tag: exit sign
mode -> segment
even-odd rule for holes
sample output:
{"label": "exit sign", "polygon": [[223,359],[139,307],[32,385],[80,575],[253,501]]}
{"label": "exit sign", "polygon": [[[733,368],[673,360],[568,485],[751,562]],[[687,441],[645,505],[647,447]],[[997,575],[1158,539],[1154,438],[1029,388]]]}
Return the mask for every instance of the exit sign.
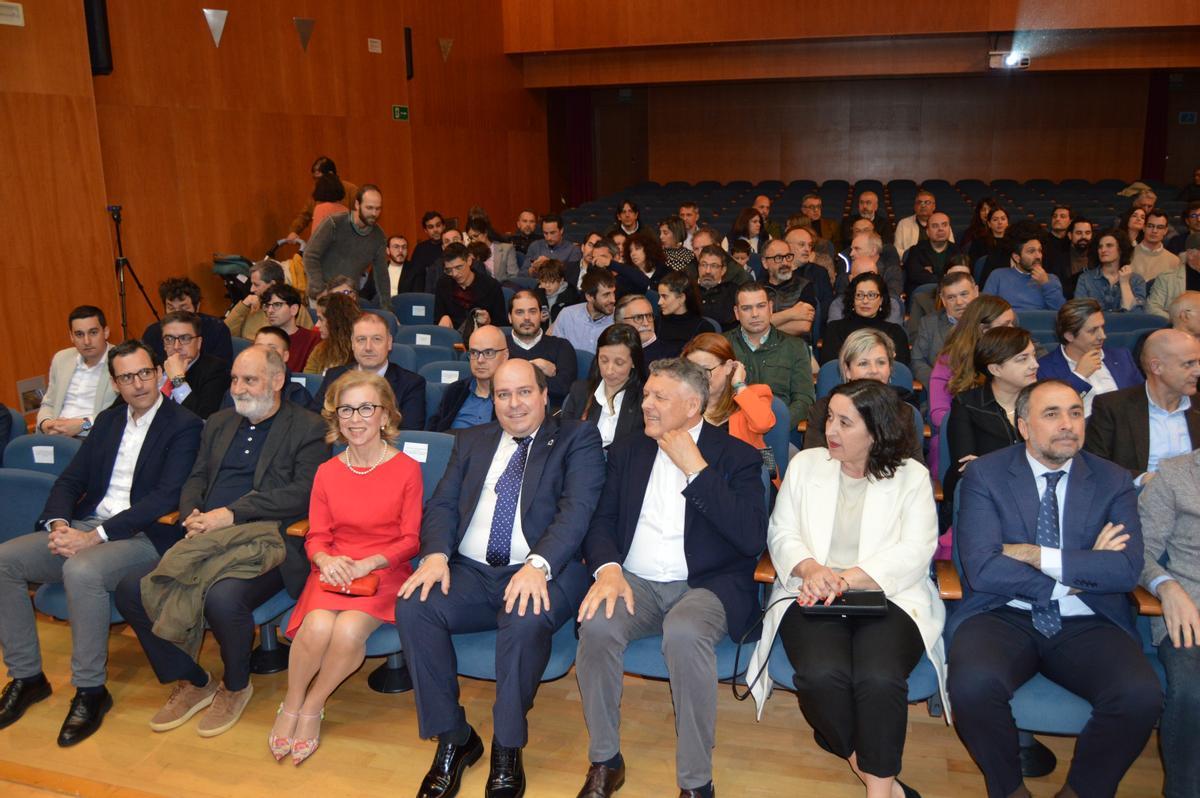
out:
{"label": "exit sign", "polygon": [[392,120],[405,121],[409,120],[409,107],[405,105],[392,105]]}

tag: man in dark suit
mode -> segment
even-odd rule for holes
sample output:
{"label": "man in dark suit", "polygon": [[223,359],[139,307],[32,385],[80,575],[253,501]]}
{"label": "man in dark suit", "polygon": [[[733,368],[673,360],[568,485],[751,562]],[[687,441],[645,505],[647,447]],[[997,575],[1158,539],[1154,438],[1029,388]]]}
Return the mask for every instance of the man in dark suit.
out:
{"label": "man in dark suit", "polygon": [[1129,350],[1122,347],[1106,346],[1105,317],[1100,304],[1096,299],[1088,297],[1068,300],[1059,308],[1056,316],[1055,331],[1060,345],[1039,359],[1038,379],[1061,379],[1074,387],[1084,398],[1085,416],[1090,416],[1096,399],[1103,394],[1120,389],[1141,386],[1145,379],[1139,370]]}
{"label": "man in dark suit", "polygon": [[202,354],[201,318],[195,314],[181,311],[167,314],[162,321],[162,343],[167,355],[162,367],[163,373],[160,389],[164,396],[204,419],[220,408],[221,401],[230,384],[229,361]]}
{"label": "man in dark suit", "polygon": [[1157,330],[1147,338],[1140,357],[1147,382],[1099,396],[1095,399],[1087,426],[1086,449],[1129,470],[1140,488],[1155,474],[1159,460],[1187,453],[1200,446],[1200,408],[1192,405],[1200,375],[1200,342],[1187,333],[1171,329]]}
{"label": "man in dark suit", "polygon": [[1016,689],[1039,672],[1090,702],[1094,712],[1078,739],[1074,760],[1059,796],[1113,796],[1124,773],[1142,751],[1162,709],[1161,685],[1142,651],[1127,594],[1136,586],[1143,567],[1143,544],[1135,490],[1128,475],[1117,466],[1081,450],[1084,434],[1083,402],[1076,391],[1063,381],[1049,380],[1026,387],[1017,398],[1018,429],[1026,441],[972,461],[961,484],[961,511],[955,526],[964,579],[963,600],[948,621],[945,634],[949,641],[948,687],[957,731],[984,775],[989,797],[1029,796],[1021,775],[1018,732],[1008,703]]}
{"label": "man in dark suit", "polygon": [[0,729],[17,721],[29,706],[50,695],[51,688],[42,671],[35,619],[28,592],[30,583],[62,583],[69,599],[72,636],[72,680],[77,690],[57,739],[60,747],[76,744],[96,731],[113,701],[105,686],[110,610],[109,593],[126,573],[156,561],[181,533],[155,524],[159,516],[177,507],[180,490],[195,459],[203,423],[192,413],[164,399],[157,389],[162,369],[155,353],[138,340],[130,339],[109,350],[107,370],[124,402],[99,414],[87,439],[54,484],[37,526],[44,529],[0,544],[0,648],[12,679],[0,697]]}
{"label": "man in dark suit", "polygon": [[[424,428],[426,409],[425,398],[426,380],[418,374],[389,361],[393,342],[387,322],[382,316],[368,311],[362,314],[353,326],[352,345],[356,366],[359,370],[374,371],[384,378],[392,388],[401,416],[401,430],[420,430]],[[314,408],[323,408],[326,390],[339,377],[352,367],[340,366],[327,370],[314,402]]]}
{"label": "man in dark suit", "polygon": [[497,421],[460,432],[444,475],[425,509],[421,533],[420,566],[401,588],[395,615],[416,697],[420,736],[438,738],[438,751],[417,795],[427,798],[448,798],[458,792],[463,771],[480,757],[484,748],[459,703],[452,633],[497,629],[496,694],[490,773],[484,794],[490,798],[516,798],[526,790],[521,751],[528,737],[526,716],[549,658],[552,634],[571,619],[587,587],[587,574],[579,558],[580,545],[603,484],[604,463],[599,433],[594,425],[547,417],[547,383],[544,375],[527,361],[506,361],[497,371],[493,388]]}
{"label": "man in dark suit", "polygon": [[547,378],[551,407],[556,408],[561,406],[577,375],[577,360],[574,348],[567,340],[542,333],[540,300],[532,290],[521,290],[514,294],[510,304],[509,317],[511,332],[506,335],[509,358],[528,360],[544,372]]}
{"label": "man in dark suit", "polygon": [[178,682],[165,705],[149,720],[151,729],[161,732],[176,728],[207,706],[196,731],[207,738],[225,732],[236,723],[253,693],[249,679],[255,628],[252,611],[285,587],[294,598],[301,592],[310,567],[299,539],[286,536],[287,525],[307,515],[310,489],[318,466],[329,458],[329,446],[323,438],[327,427],[320,417],[294,403],[281,400],[286,366],[279,354],[263,346],[252,346],[237,356],[232,373],[234,408],[216,412],[206,423],[198,457],[179,498],[179,527],[186,538],[175,546],[187,547],[190,539],[217,530],[263,521],[275,522],[287,548],[283,564],[254,577],[216,580],[206,592],[197,625],[207,623],[220,647],[224,676],[218,684],[189,652],[153,633],[155,618],[150,617],[142,602],[141,580],[155,568],[150,562],[126,575],[117,586],[116,603],[124,618],[134,629],[160,683]]}
{"label": "man in dark suit", "polygon": [[[200,318],[200,335],[204,338],[200,353],[231,363],[233,356],[231,332],[222,319],[200,312],[202,298],[199,286],[187,277],[171,277],[159,284],[159,293],[166,314],[181,312],[194,313]],[[161,322],[156,321],[147,327],[141,340],[156,353],[161,360],[168,356],[163,347]]]}
{"label": "man in dark suit", "polygon": [[676,769],[681,798],[713,796],[711,751],[714,746],[718,686],[715,646],[726,633],[738,640],[754,622],[759,606],[752,572],[766,541],[767,521],[761,455],[751,446],[704,422],[709,380],[702,369],[684,359],[660,361],[652,368],[644,390],[645,435],[632,435],[609,447],[605,488],[584,542],[584,558],[596,579],[579,610],[580,642],[576,668],[590,738],[589,757],[592,764],[580,794],[593,798],[610,795],[625,781],[619,734],[623,651],[631,641],[661,633],[676,717],[677,741]]}

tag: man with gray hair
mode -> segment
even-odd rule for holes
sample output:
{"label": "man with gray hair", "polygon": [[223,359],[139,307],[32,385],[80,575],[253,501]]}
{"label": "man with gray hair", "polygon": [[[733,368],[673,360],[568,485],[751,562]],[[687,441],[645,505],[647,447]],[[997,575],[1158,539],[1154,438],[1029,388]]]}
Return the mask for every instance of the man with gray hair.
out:
{"label": "man with gray hair", "polygon": [[582,548],[595,580],[579,608],[580,645],[576,668],[590,740],[590,767],[580,796],[609,796],[625,782],[619,735],[624,650],[634,640],[661,635],[676,719],[677,739],[676,772],[681,796],[711,798],[718,680],[715,645],[727,634],[737,639],[753,624],[758,605],[752,574],[765,543],[767,519],[761,456],[754,448],[704,421],[709,379],[699,367],[681,358],[653,361],[642,397],[645,435],[632,435],[609,448],[606,483]]}
{"label": "man with gray hair", "polygon": [[[175,682],[167,701],[149,721],[150,728],[159,733],[179,727],[207,707],[196,728],[203,738],[221,734],[235,725],[253,693],[250,677],[255,628],[252,611],[283,589],[298,597],[310,569],[300,539],[286,536],[287,525],[307,516],[309,496],[316,470],[331,455],[322,418],[293,402],[281,402],[286,367],[279,353],[263,345],[253,345],[234,359],[230,392],[236,406],[216,412],[208,419],[196,461],[179,497],[178,523],[184,537],[163,556],[181,556],[198,547],[231,547],[240,530],[265,522],[271,527],[263,532],[281,536],[284,549],[283,564],[268,568],[250,578],[217,578],[204,594],[194,626],[202,629],[206,621],[219,645],[224,672],[222,681],[214,679],[198,662],[198,654],[156,634],[156,623],[162,616],[142,593],[143,578],[156,568],[154,562],[127,574],[116,587],[116,602],[124,618],[132,626],[161,684]],[[284,654],[277,648],[274,662],[264,658],[254,670],[268,674],[287,666]]]}
{"label": "man with gray hair", "polygon": [[1200,340],[1200,291],[1185,291],[1175,298],[1169,305],[1170,322],[1173,329],[1185,332]]}

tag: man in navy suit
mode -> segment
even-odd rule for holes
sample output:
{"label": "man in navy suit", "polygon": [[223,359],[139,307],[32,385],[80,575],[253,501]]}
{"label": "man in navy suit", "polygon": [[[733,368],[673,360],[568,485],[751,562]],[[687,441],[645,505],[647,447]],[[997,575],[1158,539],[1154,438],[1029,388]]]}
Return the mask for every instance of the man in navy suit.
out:
{"label": "man in navy suit", "polygon": [[760,605],[753,575],[758,556],[765,546],[767,522],[761,454],[753,447],[704,422],[709,380],[703,370],[683,359],[655,361],[644,389],[645,435],[632,435],[610,447],[604,491],[584,543],[584,557],[595,579],[579,611],[580,641],[576,669],[590,739],[590,768],[579,796],[609,796],[625,781],[619,734],[624,650],[631,641],[661,633],[676,717],[677,741],[676,770],[681,797],[713,796],[711,752],[714,746],[718,683],[715,646],[727,633],[738,640],[754,622]]}
{"label": "man in navy suit", "polygon": [[1068,300],[1059,310],[1056,317],[1056,333],[1060,346],[1039,359],[1038,379],[1060,379],[1074,387],[1083,397],[1085,417],[1091,416],[1094,398],[1100,395],[1142,384],[1144,379],[1128,349],[1106,346],[1105,319],[1099,302],[1091,297]]}
{"label": "man in navy suit", "polygon": [[[426,380],[417,374],[389,361],[393,340],[386,320],[378,314],[366,310],[353,325],[352,346],[357,369],[368,371],[374,371],[388,381],[395,395],[397,406],[401,413],[401,430],[420,430],[424,428],[426,409],[425,398]],[[323,407],[327,388],[352,366],[339,366],[328,370],[314,401],[314,407],[319,411]]]}
{"label": "man in navy suit", "polygon": [[35,532],[0,544],[0,648],[12,679],[0,697],[0,729],[18,720],[29,706],[50,695],[51,688],[43,673],[35,619],[28,595],[29,583],[63,583],[68,597],[72,638],[72,682],[78,688],[57,740],[60,747],[76,744],[96,731],[113,701],[105,686],[111,591],[125,574],[157,559],[183,534],[180,529],[155,524],[160,516],[175,509],[198,450],[203,422],[188,410],[166,398],[157,390],[163,369],[155,352],[134,338],[109,350],[108,371],[124,402],[97,415],[92,431],[53,486]]}
{"label": "man in navy suit", "polygon": [[1127,593],[1136,587],[1143,565],[1143,545],[1135,489],[1126,470],[1082,450],[1084,431],[1083,404],[1075,388],[1061,381],[1049,380],[1026,387],[1017,398],[1018,430],[1027,441],[981,457],[970,464],[961,483],[961,509],[955,526],[964,579],[963,600],[945,626],[949,645],[948,687],[958,734],[984,774],[989,797],[1030,796],[1022,780],[1017,729],[1008,703],[1016,689],[1039,672],[1092,703],[1092,716],[1078,738],[1074,759],[1059,796],[1113,796],[1124,773],[1144,748],[1162,708],[1162,689],[1143,652]]}
{"label": "man in navy suit", "polygon": [[549,658],[552,634],[572,617],[587,588],[587,574],[579,558],[580,546],[604,482],[604,461],[598,429],[592,424],[547,417],[547,377],[527,360],[511,360],[501,365],[492,381],[496,421],[459,431],[445,474],[425,508],[421,533],[420,566],[401,588],[395,618],[414,687],[421,738],[438,737],[437,753],[418,793],[421,798],[447,798],[458,793],[463,771],[480,757],[484,748],[458,701],[457,667],[450,634],[496,629],[496,695],[490,772],[484,795],[494,798],[517,798],[526,788],[520,752],[528,737],[526,716]]}

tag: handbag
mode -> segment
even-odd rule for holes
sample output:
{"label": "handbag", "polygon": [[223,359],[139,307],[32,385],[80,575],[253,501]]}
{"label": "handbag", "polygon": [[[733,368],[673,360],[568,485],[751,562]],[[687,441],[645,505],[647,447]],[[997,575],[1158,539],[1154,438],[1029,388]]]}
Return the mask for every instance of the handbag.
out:
{"label": "handbag", "polygon": [[379,584],[379,575],[373,573],[352,580],[349,585],[336,585],[323,581],[319,582],[322,589],[329,592],[361,597],[372,596],[377,592]]}
{"label": "handbag", "polygon": [[883,590],[850,590],[838,596],[827,606],[822,601],[814,605],[800,607],[803,614],[813,616],[838,617],[866,617],[887,615],[887,600]]}

